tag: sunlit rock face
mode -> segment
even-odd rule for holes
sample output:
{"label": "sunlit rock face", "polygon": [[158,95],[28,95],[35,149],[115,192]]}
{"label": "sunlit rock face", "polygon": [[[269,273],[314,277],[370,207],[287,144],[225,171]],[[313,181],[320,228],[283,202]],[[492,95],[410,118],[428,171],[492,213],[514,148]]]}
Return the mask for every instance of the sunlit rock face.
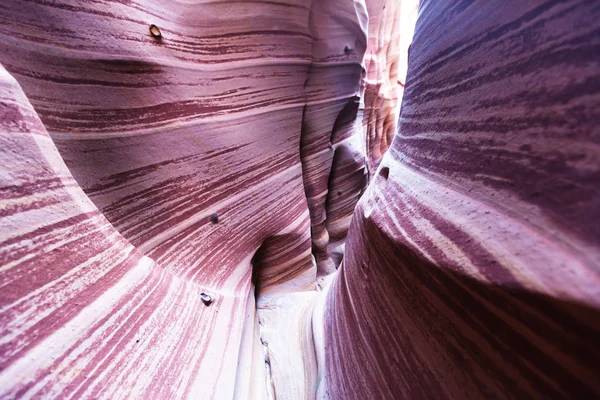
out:
{"label": "sunlit rock face", "polygon": [[363,117],[365,144],[368,168],[372,176],[391,143],[396,132],[401,101],[406,78],[408,58],[408,48],[412,39],[417,14],[418,0],[369,0],[367,4],[369,19],[368,45],[364,60],[365,69],[363,83],[363,99],[364,113]]}
{"label": "sunlit rock face", "polygon": [[421,4],[410,55],[399,128],[392,145],[356,209],[346,243],[344,263],[329,290],[322,315],[315,314],[315,325],[324,324],[326,393],[334,399],[397,398],[421,399],[444,398],[597,398],[600,394],[600,224],[600,150],[598,143],[600,120],[600,61],[598,57],[600,9],[595,2],[503,1],[454,2],[426,1]]}

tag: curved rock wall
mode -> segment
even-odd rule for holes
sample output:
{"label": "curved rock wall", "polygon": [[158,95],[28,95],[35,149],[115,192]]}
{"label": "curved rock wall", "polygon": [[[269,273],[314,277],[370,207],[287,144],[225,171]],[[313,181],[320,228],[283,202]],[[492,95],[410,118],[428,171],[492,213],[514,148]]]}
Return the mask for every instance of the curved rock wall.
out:
{"label": "curved rock wall", "polygon": [[[159,398],[185,397],[199,392],[232,398],[236,381],[236,374],[220,377],[219,369],[236,366],[238,354],[223,355],[223,347],[213,337],[229,328],[234,338],[246,321],[243,308],[224,296],[214,295],[214,305],[209,308],[203,305],[197,285],[172,274],[141,253],[117,232],[77,185],[36,113],[16,82],[5,70],[0,70],[0,132],[2,172],[0,176],[1,280],[0,398],[138,398],[149,392]],[[224,327],[215,311],[232,309],[237,320],[231,319]],[[240,389],[251,389],[243,380],[238,378]]]}
{"label": "curved rock wall", "polygon": [[412,39],[419,0],[369,0],[367,4],[369,20],[368,44],[364,59],[363,100],[364,114],[362,118],[364,126],[365,147],[369,172],[373,174],[392,142],[396,131],[401,101],[406,78],[408,58],[408,48]]}
{"label": "curved rock wall", "polygon": [[[353,111],[357,104],[355,97],[358,93],[361,73],[361,63],[365,49],[367,16],[362,2],[344,3],[314,0],[308,23],[313,34],[312,61],[306,84],[308,96],[303,118],[300,151],[306,195],[311,217],[312,247],[320,277],[333,273],[340,257],[334,255],[335,261],[329,251],[330,241],[335,248],[336,242],[343,241],[353,209],[366,183],[363,147],[359,127],[352,124],[357,114]],[[328,228],[334,229],[332,241]],[[343,229],[337,229],[337,225],[341,225]],[[342,187],[339,174],[344,183]],[[349,203],[351,207],[342,207]]]}
{"label": "curved rock wall", "polygon": [[355,212],[348,236],[344,261],[328,292],[322,317],[316,313],[314,325],[324,324],[326,394],[335,399],[396,398],[597,398],[600,394],[600,230],[600,151],[598,139],[600,120],[599,8],[595,2],[511,1],[422,2],[410,54],[408,75],[397,136]]}
{"label": "curved rock wall", "polygon": [[[114,398],[124,396],[244,398],[282,394],[303,398],[314,392],[311,336],[306,337],[307,349],[296,353],[287,350],[299,334],[310,333],[310,313],[295,312],[296,303],[280,296],[314,297],[317,269],[311,251],[314,242],[316,258],[331,271],[335,268],[328,254],[327,223],[333,228],[336,249],[344,239],[351,213],[365,183],[360,131],[345,106],[356,102],[366,38],[366,14],[360,1],[200,2],[85,2],[66,0],[52,3],[7,1],[0,10],[0,61],[17,80],[28,100],[13,81],[5,84],[4,99],[13,105],[13,93],[19,93],[18,107],[26,108],[35,121],[35,134],[48,131],[75,180],[62,168],[56,177],[51,172],[59,158],[44,132],[45,145],[53,154],[52,163],[24,169],[27,164],[39,164],[35,155],[14,164],[10,146],[3,150],[8,175],[2,184],[16,215],[2,228],[3,337],[1,397],[37,395]],[[87,320],[59,346],[55,341],[83,315],[91,314],[101,302],[103,320]],[[31,135],[22,134],[14,148],[35,147]],[[124,284],[131,292],[121,300],[110,290]],[[213,297],[209,307],[200,302],[200,291]],[[298,318],[308,320],[307,329],[297,329]],[[59,182],[49,191],[39,180]],[[330,174],[333,187],[339,195],[329,197]],[[101,222],[86,223],[89,212]],[[137,270],[138,287],[128,276]],[[294,383],[299,373],[307,376],[301,384]],[[69,202],[87,204],[81,209],[71,207]],[[117,267],[120,275],[104,276]],[[98,209],[78,190],[78,184]],[[3,119],[12,124],[12,113]],[[74,200],[66,195],[75,189]],[[7,278],[16,273],[20,281]],[[286,328],[290,337],[279,334]]]}
{"label": "curved rock wall", "polygon": [[[597,133],[600,122],[599,8],[592,1],[422,1],[410,57],[400,122],[396,133],[397,111],[414,2],[332,0],[247,2],[145,2],[6,1],[0,9],[0,124],[0,398],[280,398],[382,399],[399,398],[594,398],[599,396],[600,266],[600,155]],[[365,192],[367,168],[374,176]]]}

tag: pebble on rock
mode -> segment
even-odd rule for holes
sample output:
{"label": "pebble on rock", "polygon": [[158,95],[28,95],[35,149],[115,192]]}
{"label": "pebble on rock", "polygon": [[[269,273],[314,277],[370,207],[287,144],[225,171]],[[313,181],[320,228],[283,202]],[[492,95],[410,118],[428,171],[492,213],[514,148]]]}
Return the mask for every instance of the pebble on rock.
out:
{"label": "pebble on rock", "polygon": [[162,38],[162,35],[160,30],[156,25],[152,24],[151,24],[149,28],[150,32],[153,37],[158,39]]}
{"label": "pebble on rock", "polygon": [[211,296],[203,292],[200,295],[202,302],[207,306],[211,304],[213,300]]}

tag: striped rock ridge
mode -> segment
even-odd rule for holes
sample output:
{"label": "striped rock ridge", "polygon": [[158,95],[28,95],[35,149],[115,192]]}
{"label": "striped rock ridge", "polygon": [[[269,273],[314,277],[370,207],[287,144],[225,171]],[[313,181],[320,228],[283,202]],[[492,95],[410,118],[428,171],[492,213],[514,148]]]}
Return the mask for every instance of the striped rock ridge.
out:
{"label": "striped rock ridge", "polygon": [[324,364],[328,396],[338,399],[536,398],[587,399],[600,397],[600,106],[600,3],[587,1],[428,1],[421,2],[409,56],[408,72],[397,134],[355,211],[347,239],[344,260],[314,320],[323,326]]}
{"label": "striped rock ridge", "polygon": [[600,398],[600,142],[600,7],[593,1],[420,1],[417,17],[415,1],[366,0],[145,2],[6,1],[0,6],[0,320],[0,398],[384,399],[459,398]]}
{"label": "striped rock ridge", "polygon": [[[323,245],[324,257],[315,252],[318,262],[330,264],[328,226],[339,248],[355,204],[367,183],[361,129],[347,105],[355,105],[360,86],[361,62],[365,48],[367,18],[364,4],[358,1],[198,2],[88,2],[68,1],[5,1],[1,8],[0,61],[8,72],[3,75],[4,126],[2,208],[7,214],[1,221],[2,343],[0,354],[0,397],[121,398],[306,398],[315,392],[316,362],[312,342],[310,301],[317,293],[317,269],[311,247]],[[337,195],[327,196],[330,178]],[[200,293],[213,300],[206,306]]]}

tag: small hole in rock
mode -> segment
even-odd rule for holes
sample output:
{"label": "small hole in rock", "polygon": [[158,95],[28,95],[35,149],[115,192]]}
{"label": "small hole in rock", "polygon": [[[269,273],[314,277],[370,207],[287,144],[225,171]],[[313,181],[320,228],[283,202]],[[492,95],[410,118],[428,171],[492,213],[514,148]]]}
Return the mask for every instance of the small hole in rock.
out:
{"label": "small hole in rock", "polygon": [[344,52],[347,53],[350,51],[349,45],[348,47],[347,44],[344,48]]}
{"label": "small hole in rock", "polygon": [[219,219],[219,217],[217,213],[213,213],[210,218],[211,222],[215,224],[218,223]]}
{"label": "small hole in rock", "polygon": [[385,179],[387,180],[389,176],[389,167],[382,167],[380,170],[379,174]]}
{"label": "small hole in rock", "polygon": [[162,36],[160,29],[155,25],[153,23],[149,28],[151,35],[155,38],[160,39]]}
{"label": "small hole in rock", "polygon": [[342,195],[342,191],[337,191],[337,195],[340,196],[338,195]]}

